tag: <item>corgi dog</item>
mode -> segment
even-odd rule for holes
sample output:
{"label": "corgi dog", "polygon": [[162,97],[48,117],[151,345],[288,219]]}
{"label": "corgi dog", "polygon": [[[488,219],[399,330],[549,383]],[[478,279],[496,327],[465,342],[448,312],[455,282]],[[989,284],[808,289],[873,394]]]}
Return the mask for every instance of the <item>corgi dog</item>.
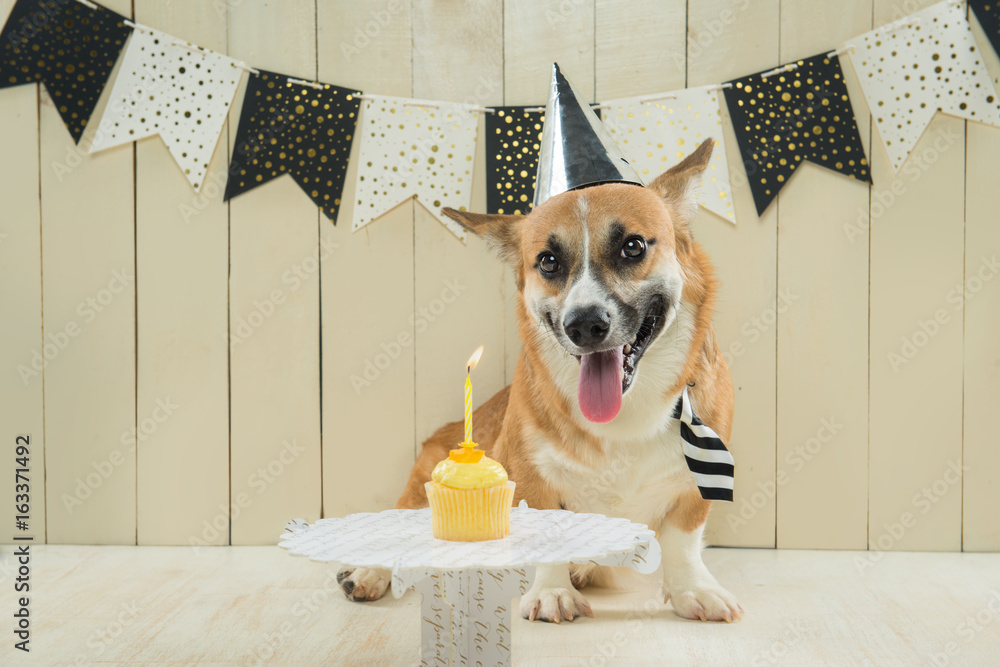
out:
{"label": "corgi dog", "polygon": [[[710,138],[688,157],[645,187],[626,183],[603,183],[554,195],[526,215],[485,215],[446,209],[442,212],[487,241],[515,272],[519,296],[517,311],[522,348],[513,382],[474,412],[479,446],[505,467],[516,486],[515,505],[524,499],[531,508],[568,510],[626,518],[654,529],[662,551],[663,597],[682,618],[732,622],[744,614],[736,598],[718,583],[702,562],[702,535],[712,501],[703,499],[683,455],[680,421],[674,413],[685,387],[700,420],[728,444],[733,416],[733,388],[728,368],[718,348],[711,319],[716,284],[709,261],[688,230],[697,206],[696,189],[715,144]],[[593,613],[579,589],[602,578],[602,568],[591,565],[547,565],[537,567],[533,585],[520,601],[520,613],[525,619],[558,622]],[[397,508],[422,508],[428,505],[424,487],[434,467],[464,437],[461,421],[441,428],[424,443]],[[354,600],[375,600],[384,594],[391,576],[386,569],[359,568],[340,571],[338,578],[345,595]]]}

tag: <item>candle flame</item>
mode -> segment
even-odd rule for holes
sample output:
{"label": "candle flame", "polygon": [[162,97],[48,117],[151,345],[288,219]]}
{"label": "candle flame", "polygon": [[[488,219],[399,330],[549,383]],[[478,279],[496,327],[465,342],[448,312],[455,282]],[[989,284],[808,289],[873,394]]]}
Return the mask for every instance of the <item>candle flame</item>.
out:
{"label": "candle flame", "polygon": [[470,357],[467,363],[467,372],[471,372],[471,370],[475,369],[481,357],[484,350],[484,346],[480,345],[474,352]]}

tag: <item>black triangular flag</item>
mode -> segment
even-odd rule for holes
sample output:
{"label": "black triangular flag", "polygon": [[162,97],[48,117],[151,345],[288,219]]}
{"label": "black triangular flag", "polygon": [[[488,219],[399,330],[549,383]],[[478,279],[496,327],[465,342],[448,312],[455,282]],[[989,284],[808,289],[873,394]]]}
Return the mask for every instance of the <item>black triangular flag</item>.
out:
{"label": "black triangular flag", "polygon": [[[516,106],[494,107],[495,113],[486,115],[487,185],[487,214],[527,214],[532,209],[540,144],[545,115],[543,107]],[[594,109],[595,113],[600,117],[600,109]]]}
{"label": "black triangular flag", "polygon": [[1000,56],[1000,4],[995,0],[969,0],[969,5],[972,9],[991,44],[995,52]]}
{"label": "black triangular flag", "polygon": [[495,108],[495,114],[486,114],[487,186],[487,213],[527,214],[532,207],[539,150],[544,118],[544,114],[537,107],[510,106]]}
{"label": "black triangular flag", "polygon": [[131,31],[123,22],[124,17],[103,7],[91,8],[73,0],[18,0],[0,34],[0,88],[38,82],[44,83],[73,139],[78,142],[107,82],[108,78]]}
{"label": "black triangular flag", "polygon": [[838,57],[822,54],[797,61],[795,68],[762,78],[760,73],[733,80],[732,87],[725,89],[725,96],[758,214],[762,214],[801,162],[807,160],[865,182],[871,182],[870,172],[847,91]]}
{"label": "black triangular flag", "polygon": [[336,222],[360,106],[355,90],[324,84],[317,88],[293,82],[285,75],[262,70],[251,75],[246,89],[225,196],[227,200],[288,172],[326,216]]}

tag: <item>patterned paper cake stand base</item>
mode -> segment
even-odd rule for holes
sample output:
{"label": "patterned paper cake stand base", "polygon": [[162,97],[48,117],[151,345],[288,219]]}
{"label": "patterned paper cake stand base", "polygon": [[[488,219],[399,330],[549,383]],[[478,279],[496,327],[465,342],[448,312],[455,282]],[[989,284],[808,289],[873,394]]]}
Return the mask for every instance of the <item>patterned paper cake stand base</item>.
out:
{"label": "patterned paper cake stand base", "polygon": [[469,543],[438,540],[432,537],[430,510],[394,510],[321,520],[311,525],[297,519],[288,524],[279,544],[291,553],[324,562],[336,562],[351,567],[380,567],[392,570],[392,593],[397,599],[411,588],[422,594],[421,617],[421,665],[509,665],[511,653],[511,600],[527,590],[537,564],[584,563],[629,567],[645,574],[655,571],[660,561],[660,549],[652,530],[626,520],[559,510],[534,510],[522,505],[511,512],[511,535],[503,540]]}

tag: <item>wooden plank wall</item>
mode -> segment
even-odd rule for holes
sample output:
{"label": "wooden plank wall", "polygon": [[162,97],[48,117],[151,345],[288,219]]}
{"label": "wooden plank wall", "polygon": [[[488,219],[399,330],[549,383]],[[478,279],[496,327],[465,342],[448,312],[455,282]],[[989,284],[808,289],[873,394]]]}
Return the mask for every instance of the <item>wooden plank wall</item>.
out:
{"label": "wooden plank wall", "polygon": [[[965,280],[963,284],[964,322],[964,397],[963,464],[969,468],[962,487],[962,547],[968,551],[1000,551],[1000,523],[996,511],[1000,497],[1000,452],[991,419],[1000,398],[1000,328],[1000,290],[994,281],[1000,274],[1000,230],[997,223],[997,212],[1000,208],[1000,169],[985,166],[1000,153],[1000,131],[975,123],[967,123],[966,164]],[[982,52],[995,86],[1000,84],[1000,57],[990,49],[983,47]],[[988,43],[981,29],[973,17],[973,28],[979,44]],[[958,317],[954,297],[947,307]]]}
{"label": "wooden plank wall", "polygon": [[[776,394],[776,325],[764,318],[776,308],[777,293],[776,240],[780,200],[757,218],[727,111],[722,102],[723,124],[727,146],[737,223],[734,227],[702,210],[692,224],[693,234],[709,253],[722,286],[717,301],[715,321],[718,341],[732,372],[737,403],[731,445],[740,465],[734,505],[720,505],[710,518],[707,539],[712,543],[773,548],[775,544],[776,493],[769,492],[775,480]],[[779,0],[761,0],[752,2],[688,4],[687,86],[717,83],[779,64]],[[674,51],[665,66],[675,67],[681,61]]]}
{"label": "wooden plank wall", "polygon": [[[496,323],[504,308],[504,268],[482,240],[472,237],[464,245],[421,205],[414,206],[414,305],[420,317],[429,320],[426,327],[415,331],[415,377],[419,379],[415,396],[415,443],[417,447],[441,425],[461,417],[455,406],[462,406],[464,398],[464,362],[481,343],[485,348],[483,360],[476,370],[474,397],[478,405],[505,386],[505,332],[503,326],[482,327],[483,318]],[[455,100],[478,105],[503,104],[503,4],[489,0],[469,0],[462,3],[443,1],[414,3],[413,20],[413,97],[425,99]],[[473,182],[482,184],[485,174],[485,148],[477,151]],[[470,210],[485,211],[485,188],[475,188]],[[454,26],[449,39],[441,39],[441,26]],[[485,121],[480,113],[479,138],[485,137]]]}
{"label": "wooden plank wall", "polygon": [[[136,450],[127,442],[136,425],[135,144],[128,144],[87,156],[87,137],[76,147],[44,87],[40,93],[39,129],[43,332],[52,333],[72,327],[79,331],[43,370],[46,462],[47,540],[62,543],[132,544],[136,542]],[[105,6],[131,16],[131,1],[112,0]]]}
{"label": "wooden plank wall", "polygon": [[[323,416],[324,434],[323,481],[326,515],[392,508],[406,480],[415,453],[415,336],[414,211],[419,205],[408,200],[354,234],[350,228],[355,200],[352,168],[347,179],[339,225],[322,224],[322,234],[327,245],[337,244],[322,263]],[[320,3],[319,7],[319,78],[364,91],[395,96],[412,96],[412,24],[409,3],[394,3],[390,12],[385,2]],[[377,275],[361,299],[348,286]],[[351,158],[357,162],[360,134],[366,131],[360,123]]]}
{"label": "wooden plank wall", "polygon": [[[869,186],[807,162],[795,173],[778,197],[778,233],[777,394],[777,445],[775,481],[782,484],[777,494],[777,547],[866,548],[868,497],[866,486],[868,451],[868,412],[867,383],[868,251],[867,234],[860,234],[849,241],[838,223],[868,208]],[[786,62],[836,48],[843,40],[871,29],[871,0],[818,4],[800,0],[782,3],[780,61]],[[865,105],[856,105],[858,125],[867,151],[869,145],[870,121]],[[860,100],[860,89],[849,90]]]}
{"label": "wooden plank wall", "polygon": [[[909,550],[957,550],[961,544],[961,492],[954,484],[940,484],[937,491],[930,489],[949,473],[949,463],[961,463],[963,412],[962,407],[963,343],[961,317],[952,311],[947,321],[935,315],[952,308],[944,296],[952,286],[963,283],[964,231],[964,167],[965,121],[937,114],[916,147],[907,167],[894,177],[882,142],[873,142],[871,157],[873,178],[878,185],[873,191],[870,233],[870,323],[869,544]],[[888,0],[876,0],[873,8],[876,26],[891,20],[897,6]],[[898,538],[893,528],[907,511],[919,519]],[[902,356],[907,341],[917,349],[902,365],[889,352]],[[893,183],[906,193],[890,202]],[[925,488],[930,490],[930,497],[913,501]]]}
{"label": "wooden plank wall", "polygon": [[[210,527],[219,513],[225,518],[229,495],[229,443],[228,282],[229,262],[228,205],[220,200],[229,157],[227,135],[223,132],[201,193],[196,193],[184,182],[159,137],[151,137],[136,143],[136,224],[137,384],[135,449],[137,453],[137,539],[139,544],[175,544],[188,542],[192,536],[207,544],[228,544],[228,526]],[[168,5],[152,0],[140,0],[135,3],[135,20],[223,53],[228,49],[225,14],[217,13],[211,5],[193,0]],[[185,492],[176,493],[181,479]]]}
{"label": "wooden plank wall", "polygon": [[[0,365],[4,370],[0,383],[0,446],[5,453],[0,459],[0,479],[5,490],[15,491],[11,485],[17,466],[13,454],[18,436],[29,437],[30,460],[31,518],[26,531],[16,531],[37,541],[45,540],[45,499],[43,387],[44,340],[42,326],[41,277],[41,257],[38,86],[23,86],[0,93],[0,144],[9,155],[19,155],[20,159],[0,160],[0,180],[7,209],[0,222],[0,302],[5,310],[0,322]],[[0,505],[0,526],[14,526],[16,512],[12,501]],[[6,16],[15,0],[1,0],[0,15]],[[49,343],[55,347],[61,338]]]}
{"label": "wooden plank wall", "polygon": [[[230,211],[230,498],[232,505],[232,544],[257,544],[275,542],[289,516],[317,519],[322,506],[320,427],[320,288],[319,271],[321,215],[289,176],[272,181],[230,202]],[[313,0],[272,1],[248,0],[228,12],[230,53],[238,59],[300,79],[316,80],[317,70],[316,8]],[[235,104],[229,127],[234,127],[240,104]],[[242,332],[244,320],[251,330]]]}
{"label": "wooden plank wall", "polygon": [[[477,405],[511,380],[520,345],[513,317],[514,281],[477,238],[462,244],[418,202],[407,200],[357,233],[351,233],[356,167],[349,171],[339,226],[332,225],[289,178],[277,179],[226,204],[221,197],[245,84],[238,93],[202,193],[193,193],[158,137],[81,158],[44,90],[29,86],[0,91],[0,196],[8,204],[0,225],[0,349],[7,372],[0,384],[3,443],[31,432],[33,453],[33,534],[50,542],[217,545],[274,543],[285,521],[392,507],[423,438],[461,413],[462,362],[479,343],[487,347],[475,381]],[[725,107],[722,138],[728,148],[737,225],[701,211],[692,226],[716,266],[721,285],[715,321],[720,344],[732,371],[738,400],[732,447],[738,462],[737,500],[712,512],[708,539],[718,545],[794,548],[996,550],[1000,547],[1000,460],[990,418],[1000,397],[1000,289],[997,274],[1000,130],[938,115],[900,174],[893,174],[847,59],[845,74],[876,181],[873,188],[806,163],[763,216],[757,218]],[[892,0],[816,3],[809,0],[550,0],[422,0],[174,2],[108,0],[107,5],[150,25],[267,69],[374,93],[494,105],[542,103],[554,60],[590,102],[718,82],[836,48],[844,39],[899,17]],[[17,373],[60,332],[75,325],[80,331],[33,377]],[[485,154],[477,154],[473,210],[483,210]],[[0,496],[8,492],[13,462],[0,457]],[[926,342],[902,364],[892,361],[908,341]],[[1000,76],[1000,60],[985,53],[992,74]],[[912,0],[908,12],[931,4]],[[0,0],[4,17],[14,0]]]}

